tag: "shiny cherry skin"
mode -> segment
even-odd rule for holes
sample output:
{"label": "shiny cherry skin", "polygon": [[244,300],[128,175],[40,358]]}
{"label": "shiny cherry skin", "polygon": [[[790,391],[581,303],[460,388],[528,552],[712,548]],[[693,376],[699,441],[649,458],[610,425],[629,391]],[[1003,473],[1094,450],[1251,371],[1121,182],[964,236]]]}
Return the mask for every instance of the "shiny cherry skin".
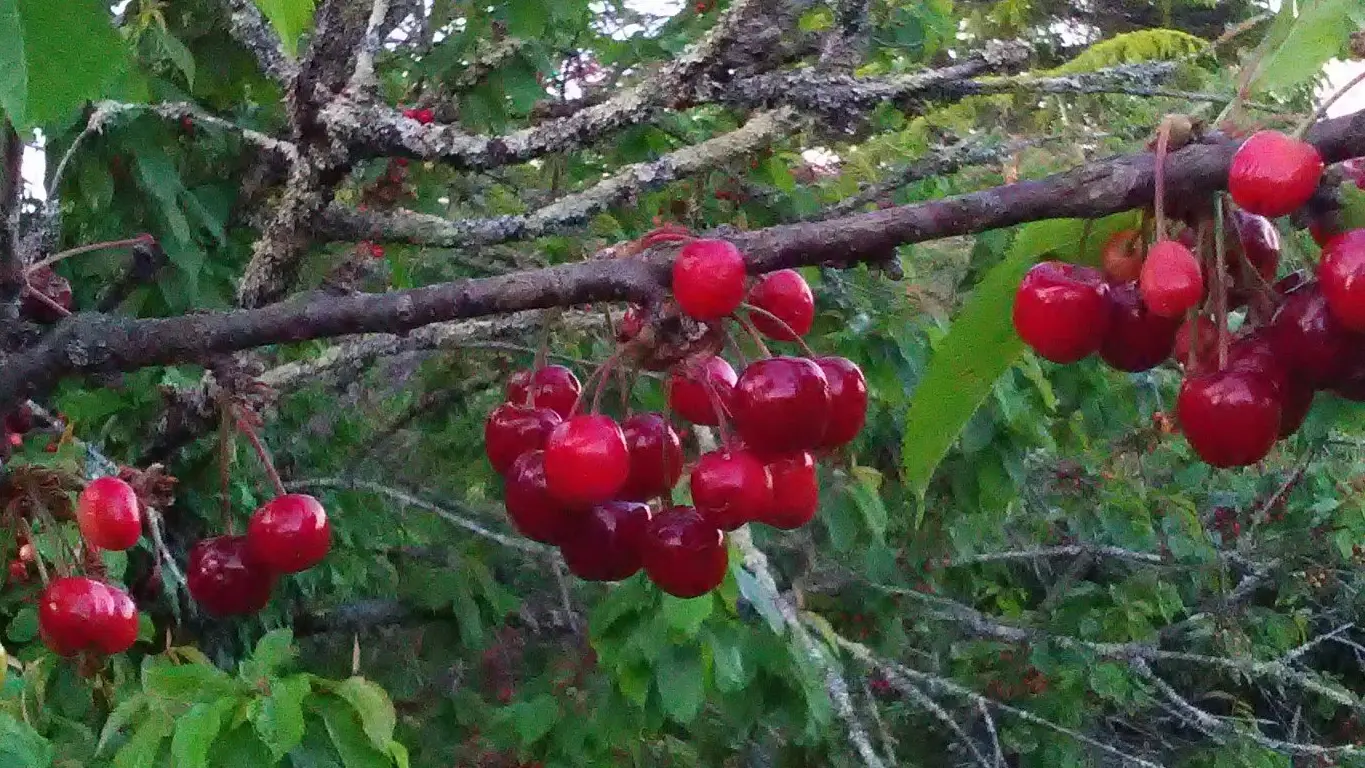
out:
{"label": "shiny cherry skin", "polygon": [[131,597],[121,589],[97,580],[81,577],[63,577],[50,582],[40,597],[38,615],[40,638],[49,649],[61,656],[73,656],[83,651],[111,655],[127,651],[136,641],[138,630],[138,611]]}
{"label": "shiny cherry skin", "polygon": [[728,241],[711,239],[698,239],[687,243],[681,248],[672,270],[672,288],[678,304],[684,313],[698,320],[715,320],[731,315],[744,299],[746,286],[746,264],[740,251]]}
{"label": "shiny cherry skin", "polygon": [[626,483],[631,467],[629,450],[622,428],[612,419],[604,414],[578,415],[556,426],[547,439],[544,451],[544,471],[550,494],[564,504],[579,508],[585,508],[613,499]]}
{"label": "shiny cherry skin", "polygon": [[1117,232],[1108,239],[1102,249],[1102,265],[1105,276],[1113,283],[1126,283],[1136,281],[1140,274],[1144,258],[1145,249],[1139,231],[1130,229]]}
{"label": "shiny cherry skin", "polygon": [[699,362],[690,362],[674,367],[665,385],[670,410],[686,421],[703,426],[717,426],[721,422],[707,388],[712,390],[722,409],[727,411],[731,410],[734,387],[739,377],[728,362],[716,355]]}
{"label": "shiny cherry skin", "polygon": [[539,542],[558,545],[581,516],[582,507],[572,507],[563,503],[550,494],[545,471],[545,451],[530,451],[518,458],[504,479],[504,505],[514,526],[522,535]]}
{"label": "shiny cherry skin", "polygon": [[[1227,371],[1249,374],[1269,385],[1278,397],[1282,397],[1291,375],[1272,329],[1268,327],[1261,327],[1241,335],[1230,345],[1226,367]],[[1203,371],[1212,370],[1211,366]]]}
{"label": "shiny cherry skin", "polygon": [[[35,270],[28,275],[28,284],[36,292],[48,298],[53,303],[70,312],[73,306],[73,292],[70,282],[65,278],[55,273],[49,265]],[[21,314],[25,317],[39,323],[54,323],[62,319],[65,315],[57,310],[49,304],[32,295],[25,295],[21,300],[20,306]]]}
{"label": "shiny cherry skin", "polygon": [[670,424],[659,413],[642,413],[630,417],[621,425],[629,453],[630,469],[626,482],[618,494],[619,498],[634,501],[642,501],[668,494],[680,478],[683,470],[684,460],[680,437]]}
{"label": "shiny cherry skin", "polygon": [[548,365],[533,371],[527,370],[519,371],[509,379],[506,391],[507,402],[519,405],[550,409],[564,419],[569,418],[581,394],[582,388],[578,379],[570,369],[559,365]]}
{"label": "shiny cherry skin", "polygon": [[548,408],[532,408],[512,403],[504,403],[492,411],[485,423],[484,433],[486,454],[495,471],[504,475],[519,456],[529,451],[543,448],[550,433],[562,420],[558,413]]}
{"label": "shiny cherry skin", "polygon": [[710,523],[692,507],[676,506],[664,510],[652,518],[646,530],[643,563],[646,575],[663,591],[680,598],[691,598],[705,594],[721,584],[728,567],[728,553],[724,533]]}
{"label": "shiny cherry skin", "polygon": [[1331,240],[1323,249],[1318,274],[1322,292],[1333,315],[1347,329],[1358,332],[1365,331],[1365,229],[1355,229],[1344,233]]}
{"label": "shiny cherry skin", "polygon": [[1172,352],[1172,359],[1182,365],[1189,365],[1191,346],[1197,344],[1194,360],[1201,367],[1213,358],[1217,351],[1217,327],[1212,319],[1205,315],[1199,315],[1184,322],[1177,331]]}
{"label": "shiny cherry skin", "polygon": [[1034,265],[1025,276],[1016,293],[1012,313],[1014,327],[1021,338],[1040,356],[1051,361],[1064,364],[1075,363],[1099,350],[1107,329],[1109,309],[1106,299],[1107,289],[1102,274],[1092,268],[1051,261]]}
{"label": "shiny cherry skin", "polygon": [[774,490],[772,503],[758,521],[783,530],[793,530],[804,526],[813,519],[818,509],[819,488],[814,459],[809,452],[796,452],[771,460],[768,465],[768,471],[772,477]]}
{"label": "shiny cherry skin", "polygon": [[331,540],[331,525],[323,505],[314,497],[304,494],[285,494],[272,499],[254,512],[248,524],[247,535],[248,548],[253,561],[277,573],[297,573],[313,567],[322,561],[330,550]]}
{"label": "shiny cherry skin", "polygon": [[1359,340],[1337,321],[1318,285],[1311,283],[1291,293],[1273,316],[1270,327],[1279,357],[1292,374],[1315,386],[1335,378]]}
{"label": "shiny cherry skin", "polygon": [[1171,355],[1175,342],[1175,337],[1181,325],[1180,319],[1161,317],[1149,311],[1140,298],[1137,283],[1112,285],[1108,292],[1110,315],[1107,332],[1100,350],[1100,356],[1109,365],[1118,370],[1130,372],[1146,371],[1161,363]]}
{"label": "shiny cherry skin", "polygon": [[261,610],[269,601],[276,579],[274,571],[250,560],[246,536],[219,536],[200,541],[191,550],[188,561],[187,584],[191,597],[210,614],[219,617],[253,614]]}
{"label": "shiny cherry skin", "polygon": [[760,312],[750,312],[750,319],[754,326],[767,337],[782,341],[793,341],[809,332],[813,324],[815,313],[814,299],[810,286],[800,273],[790,268],[763,275],[750,291],[747,303],[775,317],[770,317]]}
{"label": "shiny cherry skin", "polygon": [[772,478],[764,462],[751,452],[743,449],[723,449],[703,454],[690,475],[691,496],[696,510],[709,522],[724,531],[732,531],[761,516],[772,503],[774,490]]}
{"label": "shiny cherry skin", "polygon": [[830,414],[828,426],[819,447],[826,449],[838,448],[851,442],[862,430],[866,421],[868,402],[868,390],[865,377],[860,367],[845,357],[819,357],[815,361],[825,374],[830,393]]}
{"label": "shiny cherry skin", "polygon": [[1204,280],[1199,262],[1188,248],[1176,241],[1165,240],[1157,243],[1150,249],[1139,279],[1139,287],[1142,301],[1154,315],[1169,318],[1179,318],[1202,299],[1204,290]]}
{"label": "shiny cherry skin", "polygon": [[1253,135],[1235,152],[1229,172],[1228,189],[1235,203],[1241,208],[1258,215],[1273,218],[1289,214],[1306,204],[1318,187],[1325,167],[1321,156],[1313,145],[1278,132],[1266,130]]}
{"label": "shiny cherry skin", "polygon": [[823,369],[814,360],[792,357],[774,357],[754,362],[747,367],[736,384],[733,406],[734,421],[740,435],[752,448],[761,453],[780,453],[815,448],[824,441],[832,413],[830,389]]}
{"label": "shiny cherry skin", "polygon": [[133,488],[126,482],[116,477],[102,477],[89,482],[78,498],[76,508],[77,522],[83,538],[92,547],[115,551],[127,550],[135,545],[141,536],[142,522],[139,502]]}
{"label": "shiny cherry skin", "polygon": [[1281,432],[1281,400],[1273,385],[1264,378],[1234,369],[1190,376],[1183,382],[1177,402],[1177,410],[1181,428],[1194,451],[1208,464],[1221,468],[1245,466],[1259,462],[1268,454]]}
{"label": "shiny cherry skin", "polygon": [[640,570],[643,562],[644,540],[652,515],[649,506],[641,502],[613,501],[595,507],[576,522],[561,544],[561,552],[570,571],[580,578],[591,581],[613,582],[628,578]]}
{"label": "shiny cherry skin", "polygon": [[1282,439],[1288,438],[1298,431],[1303,424],[1314,401],[1316,390],[1301,379],[1291,378],[1281,396],[1281,416],[1280,429],[1278,436]]}

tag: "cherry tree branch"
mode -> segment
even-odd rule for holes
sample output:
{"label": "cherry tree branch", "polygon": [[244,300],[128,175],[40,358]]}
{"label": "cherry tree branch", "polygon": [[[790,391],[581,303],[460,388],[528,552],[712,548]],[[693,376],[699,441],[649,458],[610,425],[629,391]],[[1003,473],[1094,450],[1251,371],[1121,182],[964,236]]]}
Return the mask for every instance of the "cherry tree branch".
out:
{"label": "cherry tree branch", "polygon": [[298,74],[298,65],[286,56],[278,36],[271,27],[253,0],[226,0],[230,16],[231,30],[233,37],[254,55],[265,73],[281,84],[287,86]]}
{"label": "cherry tree branch", "polygon": [[0,119],[0,318],[13,319],[18,316],[18,304],[26,284],[23,255],[20,246],[20,200],[23,186],[21,169],[24,144],[7,119]]}

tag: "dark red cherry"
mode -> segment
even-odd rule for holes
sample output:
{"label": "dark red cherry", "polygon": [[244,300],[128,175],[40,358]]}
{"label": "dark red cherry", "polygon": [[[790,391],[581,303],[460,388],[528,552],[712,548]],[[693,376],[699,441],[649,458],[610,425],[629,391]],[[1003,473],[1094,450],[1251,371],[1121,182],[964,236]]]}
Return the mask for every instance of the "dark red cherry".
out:
{"label": "dark red cherry", "polygon": [[549,493],[545,468],[545,451],[537,450],[524,454],[516,460],[504,479],[504,505],[514,526],[522,535],[539,542],[556,545],[563,541],[581,515],[582,506],[569,506],[558,500]]}
{"label": "dark red cherry", "polygon": [[1323,248],[1318,274],[1322,292],[1332,313],[1343,326],[1352,331],[1365,331],[1365,229],[1354,229],[1336,237]]}
{"label": "dark red cherry", "polygon": [[1199,262],[1188,248],[1176,241],[1165,240],[1157,243],[1151,248],[1144,263],[1139,283],[1140,294],[1143,302],[1152,313],[1162,317],[1178,318],[1200,301],[1204,290],[1204,281]]}
{"label": "dark red cherry", "polygon": [[1225,370],[1248,374],[1264,382],[1272,388],[1277,397],[1281,397],[1291,377],[1278,343],[1270,327],[1261,327],[1240,335],[1230,346]]}
{"label": "dark red cherry", "polygon": [[720,357],[713,356],[701,361],[690,361],[674,368],[670,374],[666,386],[669,408],[680,417],[691,423],[706,426],[717,426],[720,422],[707,388],[711,389],[723,409],[730,410],[734,387],[738,377],[731,365]]}
{"label": "dark red cherry", "polygon": [[544,451],[544,471],[550,493],[563,504],[579,508],[585,508],[613,499],[626,483],[631,467],[629,451],[623,431],[611,417],[597,414],[575,416],[556,426],[547,439]]}
{"label": "dark red cherry", "polygon": [[1274,218],[1292,213],[1307,203],[1318,187],[1324,170],[1324,162],[1316,147],[1278,132],[1266,130],[1254,134],[1235,152],[1229,172],[1228,189],[1235,203],[1241,208],[1259,215]]}
{"label": "dark red cherry", "polygon": [[247,540],[250,556],[254,562],[277,573],[296,573],[311,568],[321,562],[330,550],[331,538],[331,527],[323,505],[314,497],[304,494],[285,494],[272,499],[253,513],[248,525]]}
{"label": "dark red cherry", "polygon": [[637,502],[615,501],[596,506],[574,524],[561,545],[561,551],[570,571],[582,579],[593,581],[620,581],[638,572],[642,568],[644,539],[651,517],[649,505]]}
{"label": "dark red cherry", "polygon": [[1303,424],[1313,403],[1316,392],[1314,388],[1300,379],[1290,378],[1282,396],[1280,430],[1278,434],[1280,438],[1288,438],[1298,431]]}
{"label": "dark red cherry", "polygon": [[1198,315],[1181,324],[1176,334],[1172,355],[1172,359],[1182,365],[1189,365],[1191,346],[1196,346],[1194,360],[1199,367],[1206,368],[1209,361],[1213,360],[1217,352],[1217,328],[1213,320],[1205,315]]}
{"label": "dark red cherry", "polygon": [[746,283],[746,266],[743,256],[733,244],[725,240],[699,239],[687,243],[681,249],[672,269],[672,288],[679,306],[687,315],[700,320],[713,320],[731,315],[744,299]]}
{"label": "dark red cherry", "polygon": [[39,601],[38,612],[39,634],[44,644],[60,656],[72,656],[83,651],[111,655],[126,651],[136,642],[138,631],[138,612],[135,604],[126,592],[109,584],[83,577],[57,578],[46,587]]}
{"label": "dark red cherry", "polygon": [[728,567],[728,554],[724,533],[708,522],[692,507],[679,506],[666,509],[653,517],[646,529],[644,552],[644,568],[650,580],[664,591],[677,597],[688,598],[700,596],[720,585]]}
{"label": "dark red cherry", "polygon": [[40,323],[54,323],[66,316],[50,305],[55,304],[69,312],[73,306],[73,294],[70,282],[65,278],[55,273],[51,267],[45,266],[35,270],[27,276],[29,287],[35,292],[47,297],[52,303],[45,302],[33,295],[24,295],[20,303],[21,312],[24,316]]}
{"label": "dark red cherry", "polygon": [[139,502],[132,486],[117,477],[102,477],[89,482],[78,498],[76,512],[78,525],[84,540],[93,547],[115,551],[127,550],[135,545],[141,536],[142,524]]}
{"label": "dark red cherry", "polygon": [[548,408],[532,408],[512,403],[504,403],[492,411],[485,423],[484,433],[486,454],[494,469],[500,474],[505,474],[519,456],[529,451],[543,448],[550,433],[562,420],[558,413]]}
{"label": "dark red cherry", "polygon": [[802,527],[813,519],[818,509],[818,479],[813,458],[809,452],[798,452],[780,457],[769,462],[768,470],[772,478],[774,491],[772,504],[757,520],[776,528],[792,530]]}
{"label": "dark red cherry", "polygon": [[[1273,282],[1278,269],[1281,253],[1281,241],[1279,232],[1271,220],[1242,210],[1234,210],[1232,214],[1241,256],[1255,269],[1266,284]],[[1252,280],[1247,287],[1254,287],[1259,282]],[[1233,273],[1240,274],[1240,270]]]}
{"label": "dark red cherry", "polygon": [[734,530],[762,515],[773,502],[773,480],[764,463],[748,450],[738,449],[723,449],[707,453],[700,457],[690,476],[691,493],[695,509],[709,522],[724,531]]}
{"label": "dark red cherry", "polygon": [[1281,427],[1281,401],[1273,385],[1265,379],[1253,374],[1234,370],[1226,370],[1186,377],[1178,397],[1177,410],[1182,430],[1195,452],[1207,463],[1220,468],[1244,466],[1259,462],[1268,454],[1279,435]]}
{"label": "dark red cherry", "polygon": [[1292,374],[1315,386],[1332,379],[1339,374],[1352,349],[1360,342],[1339,323],[1330,311],[1326,300],[1317,284],[1308,284],[1288,296],[1272,318],[1271,327],[1278,357]]}
{"label": "dark red cherry", "polygon": [[1030,269],[1017,289],[1013,310],[1013,324],[1020,337],[1040,356],[1057,363],[1074,363],[1099,350],[1105,334],[1109,315],[1104,278],[1096,269],[1053,261],[1040,263]]}
{"label": "dark red cherry", "polygon": [[246,536],[219,536],[198,542],[190,551],[187,572],[187,586],[191,597],[211,615],[222,617],[257,613],[268,603],[276,578],[275,573],[249,559]]}
{"label": "dark red cherry", "polygon": [[769,317],[761,312],[750,313],[750,320],[761,333],[775,340],[792,341],[809,332],[813,324],[815,312],[814,298],[809,285],[802,275],[794,269],[784,269],[764,275],[750,291],[747,303],[775,317]]}
{"label": "dark red cherry", "polygon": [[519,405],[550,409],[566,420],[570,416],[581,393],[581,384],[571,369],[558,365],[549,365],[532,371],[526,370],[519,371],[509,379],[506,393],[508,402]]}
{"label": "dark red cherry", "polygon": [[1108,295],[1110,310],[1108,329],[1100,350],[1100,357],[1112,367],[1127,372],[1146,371],[1166,360],[1171,354],[1181,322],[1180,318],[1165,318],[1149,311],[1139,296],[1137,283],[1111,285]]}
{"label": "dark red cherry", "polygon": [[642,413],[628,418],[622,426],[630,457],[630,468],[627,480],[619,495],[623,499],[641,501],[668,494],[675,485],[682,474],[684,459],[680,438],[674,429],[659,413]]}
{"label": "dark red cherry", "polygon": [[32,408],[27,404],[21,404],[13,411],[6,415],[3,421],[4,428],[13,433],[22,435],[32,430],[34,425],[34,414]]}
{"label": "dark red cherry", "polygon": [[829,384],[821,366],[809,359],[792,357],[774,357],[754,362],[747,367],[736,384],[733,406],[734,421],[742,438],[757,451],[770,454],[810,449],[819,446],[825,438],[832,410]]}
{"label": "dark red cherry", "polygon": [[827,429],[819,447],[833,449],[849,443],[861,432],[866,420],[868,401],[868,391],[865,376],[858,365],[843,357],[822,357],[815,360],[825,374],[830,393],[830,414]]}

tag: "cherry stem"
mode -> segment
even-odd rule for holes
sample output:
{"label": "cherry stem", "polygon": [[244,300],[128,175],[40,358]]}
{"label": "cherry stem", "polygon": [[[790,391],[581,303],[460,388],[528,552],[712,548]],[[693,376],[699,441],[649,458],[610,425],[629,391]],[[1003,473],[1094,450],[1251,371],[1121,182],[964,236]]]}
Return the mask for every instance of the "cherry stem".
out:
{"label": "cherry stem", "polygon": [[1165,191],[1165,168],[1169,147],[1169,142],[1172,125],[1172,118],[1168,116],[1162,122],[1158,130],[1154,179],[1155,195],[1154,199],[1156,238],[1159,241],[1165,238],[1166,228],[1164,199]]}
{"label": "cherry stem", "polygon": [[258,457],[276,492],[280,496],[286,495],[287,492],[268,452],[255,430],[238,410],[234,414],[237,427],[247,438]]}
{"label": "cherry stem", "polygon": [[1294,138],[1301,139],[1305,136],[1308,130],[1326,115],[1329,109],[1356,86],[1365,81],[1365,71],[1362,71],[1325,99],[1296,129],[1293,134]]}
{"label": "cherry stem", "polygon": [[72,312],[41,292],[35,289],[31,285],[25,284],[24,289],[25,295],[34,297],[41,303],[60,315],[62,317],[67,317],[71,316]]}
{"label": "cherry stem", "polygon": [[1092,232],[1094,223],[1094,219],[1085,219],[1083,227],[1082,237],[1079,244],[1078,261],[1083,261]]}
{"label": "cherry stem", "polygon": [[728,330],[724,330],[724,344],[730,348],[740,362],[742,368],[747,367],[749,363],[748,357],[744,352],[740,344]]}
{"label": "cherry stem", "polygon": [[632,396],[638,379],[639,371],[633,368],[628,370],[623,367],[617,369],[621,379],[621,396],[623,413],[627,418],[632,415]]}
{"label": "cherry stem", "polygon": [[105,249],[130,247],[141,244],[148,244],[156,241],[150,235],[142,235],[134,238],[88,244],[57,253],[26,268],[25,274],[30,275],[44,267],[49,267],[65,259],[91,252]]}
{"label": "cherry stem", "polygon": [[1226,366],[1228,354],[1227,317],[1226,243],[1224,212],[1222,196],[1218,195],[1214,198],[1215,218],[1214,226],[1215,252],[1215,285],[1214,289],[1215,321],[1218,338],[1218,370],[1222,370]]}
{"label": "cherry stem", "polygon": [[224,531],[230,534],[234,534],[231,512],[230,489],[230,470],[232,462],[232,427],[227,407],[220,407],[219,442],[219,466],[221,487],[220,491],[221,521]]}
{"label": "cherry stem", "polygon": [[706,393],[717,418],[717,428],[721,436],[721,445],[728,448],[731,442],[731,435],[728,423],[727,413],[716,389],[714,382],[704,369],[700,379],[703,389]]}
{"label": "cherry stem", "polygon": [[756,313],[775,322],[785,331],[789,334],[792,338],[802,349],[806,356],[813,359],[816,355],[804,339],[791,328],[784,320],[772,313],[752,305],[745,303],[740,306],[751,313]]}
{"label": "cherry stem", "polygon": [[771,353],[763,340],[761,335],[753,325],[749,322],[747,317],[737,314],[731,316],[734,321],[739,324],[755,343],[759,351],[761,357],[766,358],[771,357]]}
{"label": "cherry stem", "polygon": [[41,555],[38,550],[35,537],[34,532],[29,522],[26,518],[19,516],[18,523],[28,542],[33,548],[34,559],[42,584],[46,587],[49,583],[49,575]]}
{"label": "cherry stem", "polygon": [[[600,402],[608,381],[621,355],[621,348],[619,347],[606,359],[595,374],[596,380],[592,403],[592,413],[598,413],[600,409]],[[581,396],[575,407],[575,415],[582,400]]]}

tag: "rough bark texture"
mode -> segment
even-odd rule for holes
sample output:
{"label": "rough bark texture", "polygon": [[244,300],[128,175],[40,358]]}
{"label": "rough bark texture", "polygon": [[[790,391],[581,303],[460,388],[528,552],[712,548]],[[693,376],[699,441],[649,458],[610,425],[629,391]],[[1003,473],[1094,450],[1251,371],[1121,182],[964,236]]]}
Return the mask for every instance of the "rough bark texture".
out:
{"label": "rough bark texture", "polygon": [[22,185],[21,167],[23,152],[23,143],[8,121],[0,121],[0,319],[13,320],[18,316],[18,304],[25,285],[24,262],[20,246],[20,227],[19,214]]}

